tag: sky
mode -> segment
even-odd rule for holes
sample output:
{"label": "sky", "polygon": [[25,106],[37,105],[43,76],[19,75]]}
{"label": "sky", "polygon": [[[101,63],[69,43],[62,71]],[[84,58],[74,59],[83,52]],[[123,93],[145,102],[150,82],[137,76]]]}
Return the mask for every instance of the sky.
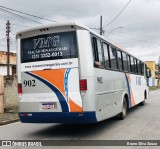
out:
{"label": "sky", "polygon": [[[93,31],[99,32],[100,17],[102,14],[103,20],[103,25],[104,35],[106,39],[119,46],[124,48],[125,50],[139,58],[144,61],[153,61],[158,62],[158,56],[160,56],[160,0],[96,0],[39,0],[0,0],[0,6],[4,6],[13,9],[31,14],[56,21],[61,23],[64,22],[79,22],[91,28],[97,28]],[[14,15],[6,12],[0,8],[0,51],[6,51],[6,23],[8,19],[11,23],[11,34],[10,32],[11,40],[11,51],[16,52],[16,45],[15,34],[19,31],[31,27],[39,26],[40,24]],[[23,15],[23,16],[45,24],[50,24],[51,22],[44,20]],[[122,13],[115,19],[112,23],[110,23],[124,7],[129,3]],[[111,24],[107,25],[109,23]]]}

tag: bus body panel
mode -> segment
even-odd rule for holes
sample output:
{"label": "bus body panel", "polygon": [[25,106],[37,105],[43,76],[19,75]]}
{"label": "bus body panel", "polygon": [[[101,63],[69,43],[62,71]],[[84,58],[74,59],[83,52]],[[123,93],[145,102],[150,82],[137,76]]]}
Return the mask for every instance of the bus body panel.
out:
{"label": "bus body panel", "polygon": [[85,95],[82,100],[83,102],[83,111],[95,111],[95,88],[94,77],[93,56],[93,52],[91,44],[91,39],[90,32],[86,30],[77,30],[77,38],[79,53],[79,64],[80,70],[79,68],[80,74],[80,79],[86,79],[87,81],[87,91],[84,93]]}
{"label": "bus body panel", "polygon": [[129,94],[130,102],[129,106],[130,105],[129,107],[132,107],[138,104],[144,100],[145,99],[144,95],[146,90],[147,94],[148,92],[148,88],[146,84],[146,80],[144,76],[137,75],[131,74],[126,73],[126,75],[128,86]]}
{"label": "bus body panel", "polygon": [[[30,106],[25,105],[26,108],[19,108],[21,109],[19,110],[23,112],[23,110],[26,109],[26,113],[27,112],[32,112],[31,108],[31,106],[34,111],[35,112],[44,111],[65,112],[82,112],[82,103],[81,96],[79,90],[79,75],[78,68],[69,68],[67,69],[46,70],[45,70],[26,72],[22,72],[22,81],[28,83],[32,83],[26,85],[24,82],[22,85],[23,94],[22,96],[21,103],[26,101],[27,99],[29,103],[31,100]],[[54,105],[53,109],[43,109],[41,106],[45,103],[49,103]],[[35,109],[32,105],[34,100],[34,104],[38,103]],[[74,82],[73,80],[74,77]],[[27,110],[28,107],[28,111]]]}
{"label": "bus body panel", "polygon": [[17,60],[16,58],[17,68],[17,83],[21,83],[21,60],[20,55],[21,57],[21,51],[20,53],[21,49],[20,46],[21,48],[21,41],[20,36],[17,36],[16,42],[16,46],[17,50],[16,52],[17,56],[16,54]]}
{"label": "bus body panel", "polygon": [[[110,117],[114,116],[121,112],[122,109],[123,97],[124,92],[128,93],[126,79],[124,74],[125,73],[112,71],[108,70],[100,69],[95,68],[95,94],[96,98],[95,102],[96,108],[96,115],[98,120],[103,120]],[[102,78],[102,82],[99,82],[98,78]]]}
{"label": "bus body panel", "polygon": [[[95,100],[96,110],[95,108],[97,121],[105,120],[106,119],[115,116],[121,112],[122,111],[123,101],[124,96],[127,95],[128,97],[128,108],[134,107],[135,106],[144,100],[144,96],[145,90],[148,95],[148,88],[146,84],[146,80],[144,76],[134,75],[126,73],[118,72],[115,73],[115,71],[99,69],[95,68],[95,89],[96,93]],[[103,83],[99,83],[96,79],[100,77],[103,79]],[[148,98],[148,97],[149,96],[145,97]]]}

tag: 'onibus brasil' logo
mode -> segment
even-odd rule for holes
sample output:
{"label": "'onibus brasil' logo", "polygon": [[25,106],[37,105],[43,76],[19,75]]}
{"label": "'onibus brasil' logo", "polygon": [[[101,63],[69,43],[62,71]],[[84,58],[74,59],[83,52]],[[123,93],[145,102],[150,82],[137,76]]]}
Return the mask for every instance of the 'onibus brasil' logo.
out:
{"label": "'onibus brasil' logo", "polygon": [[54,37],[41,38],[33,39],[34,45],[34,49],[38,48],[38,49],[50,47],[57,47],[59,44],[59,36],[52,36]]}

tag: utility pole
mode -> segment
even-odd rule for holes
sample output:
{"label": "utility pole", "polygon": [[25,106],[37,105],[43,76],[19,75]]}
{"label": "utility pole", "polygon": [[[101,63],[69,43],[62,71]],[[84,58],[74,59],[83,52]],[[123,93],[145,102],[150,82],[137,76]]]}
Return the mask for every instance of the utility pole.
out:
{"label": "utility pole", "polygon": [[103,33],[102,20],[102,15],[100,18],[100,35],[104,34]]}
{"label": "utility pole", "polygon": [[10,73],[9,68],[10,58],[9,60],[10,48],[10,36],[9,35],[11,27],[9,26],[11,25],[9,21],[9,19],[6,24],[6,30],[7,44],[7,79],[9,79]]}

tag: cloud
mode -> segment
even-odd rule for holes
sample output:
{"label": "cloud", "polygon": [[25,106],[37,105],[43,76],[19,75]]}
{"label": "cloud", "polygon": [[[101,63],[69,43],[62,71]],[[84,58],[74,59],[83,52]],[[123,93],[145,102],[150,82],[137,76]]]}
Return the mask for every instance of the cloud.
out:
{"label": "cloud", "polygon": [[[160,21],[159,17],[160,11],[160,0],[144,0],[136,1],[132,0],[131,2],[123,12],[113,23],[108,26],[104,28],[106,36],[112,29],[121,26],[125,27],[123,29],[117,30],[111,33],[110,38],[112,38],[116,43],[120,43],[125,49],[133,51],[137,56],[144,57],[145,60],[156,60],[160,54],[159,50],[160,44],[159,45],[160,33]],[[98,28],[100,23],[100,15],[104,16],[103,17],[103,25],[107,24],[119,13],[129,0],[123,0],[119,1],[115,0],[100,0],[96,1],[90,0],[58,0],[60,1],[52,0],[34,0],[30,1],[22,0],[1,0],[1,5],[11,8],[46,18],[58,21],[59,22],[73,21],[77,21],[82,23],[90,27],[94,27]],[[3,35],[0,36],[0,40],[5,37],[5,24],[8,19],[13,24],[33,26],[39,25],[38,24],[0,11],[0,24],[1,30],[0,30]],[[20,26],[12,25],[12,32],[10,33],[14,34],[18,31],[27,27],[25,26]],[[49,22],[43,20],[32,18],[45,24]],[[7,48],[1,45],[7,43],[0,43],[0,48],[5,50]],[[15,50],[15,44],[11,49]],[[12,38],[12,39],[16,38],[14,36],[13,34]]]}

